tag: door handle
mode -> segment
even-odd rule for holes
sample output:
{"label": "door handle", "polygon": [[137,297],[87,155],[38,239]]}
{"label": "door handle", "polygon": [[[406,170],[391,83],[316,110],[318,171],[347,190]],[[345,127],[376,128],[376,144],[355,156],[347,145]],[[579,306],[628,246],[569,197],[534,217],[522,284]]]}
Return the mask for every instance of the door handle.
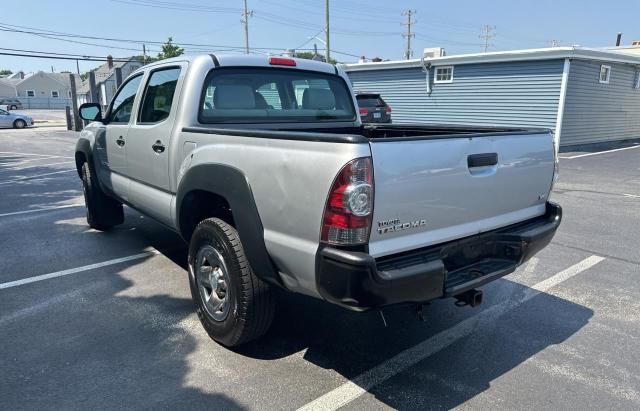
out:
{"label": "door handle", "polygon": [[160,140],[157,140],[152,146],[153,151],[157,153],[161,153],[164,152],[165,148],[165,147]]}
{"label": "door handle", "polygon": [[124,136],[119,136],[117,140],[116,139],[116,144],[121,147],[125,145],[125,141],[123,137]]}
{"label": "door handle", "polygon": [[468,155],[467,160],[468,168],[471,168],[496,165],[498,161],[498,153],[483,153],[479,154]]}

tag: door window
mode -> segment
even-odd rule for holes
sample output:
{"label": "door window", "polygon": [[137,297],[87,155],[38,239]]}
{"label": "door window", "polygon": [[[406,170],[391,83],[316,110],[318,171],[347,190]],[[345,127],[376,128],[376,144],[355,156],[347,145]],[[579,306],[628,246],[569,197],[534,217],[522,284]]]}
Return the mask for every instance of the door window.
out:
{"label": "door window", "polygon": [[127,82],[119,91],[113,100],[109,117],[111,123],[128,123],[132,112],[134,101],[142,76],[138,75]]}
{"label": "door window", "polygon": [[139,122],[144,123],[155,123],[163,121],[169,116],[171,109],[178,78],[180,74],[180,68],[170,68],[153,72],[148,82],[143,99]]}

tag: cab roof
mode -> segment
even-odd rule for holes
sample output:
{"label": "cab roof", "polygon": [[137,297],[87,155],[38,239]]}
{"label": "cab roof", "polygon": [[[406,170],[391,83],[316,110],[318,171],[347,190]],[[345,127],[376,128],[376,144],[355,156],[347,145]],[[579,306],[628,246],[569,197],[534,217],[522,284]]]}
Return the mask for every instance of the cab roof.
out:
{"label": "cab roof", "polygon": [[[191,62],[201,59],[210,59],[217,63],[221,67],[277,67],[291,69],[297,69],[322,72],[332,74],[337,74],[337,68],[333,65],[318,61],[280,56],[252,55],[222,54],[207,54],[203,55],[186,55],[154,62],[142,67],[141,70],[151,67],[186,61]],[[295,61],[295,66],[270,64],[270,58],[275,58],[291,60]]]}

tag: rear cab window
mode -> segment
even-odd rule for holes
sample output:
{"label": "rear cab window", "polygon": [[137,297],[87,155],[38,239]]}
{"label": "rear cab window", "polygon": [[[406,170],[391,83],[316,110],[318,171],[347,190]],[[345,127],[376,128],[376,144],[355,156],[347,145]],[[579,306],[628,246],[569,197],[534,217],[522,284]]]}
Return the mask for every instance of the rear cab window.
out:
{"label": "rear cab window", "polygon": [[366,108],[382,107],[387,106],[383,99],[376,95],[358,95],[356,97],[359,107],[368,107]]}
{"label": "rear cab window", "polygon": [[200,123],[246,123],[281,122],[356,121],[356,116],[352,98],[346,82],[339,76],[320,72],[273,68],[252,68],[230,67],[214,69],[207,76],[202,94],[199,115]]}

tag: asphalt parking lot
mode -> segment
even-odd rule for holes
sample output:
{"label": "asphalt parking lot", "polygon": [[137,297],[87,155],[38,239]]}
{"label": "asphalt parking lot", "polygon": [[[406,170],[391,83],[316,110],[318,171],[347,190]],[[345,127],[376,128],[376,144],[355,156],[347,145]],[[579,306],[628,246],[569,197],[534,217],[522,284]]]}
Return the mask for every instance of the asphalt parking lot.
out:
{"label": "asphalt parking lot", "polygon": [[89,229],[85,222],[81,186],[73,165],[75,133],[58,128],[0,131],[0,409],[192,408],[201,409],[455,409],[640,409],[640,146],[613,147],[604,152],[585,151],[562,153],[560,181],[552,197],[564,207],[564,220],[552,244],[516,272],[485,287],[485,302],[479,308],[456,308],[451,300],[440,300],[424,307],[425,322],[417,320],[413,306],[393,307],[385,310],[386,328],[378,312],[352,313],[318,301],[282,293],[274,326],[264,338],[232,352],[209,339],[194,314],[185,271],[186,247],[174,233],[127,208],[125,224],[106,234]]}

